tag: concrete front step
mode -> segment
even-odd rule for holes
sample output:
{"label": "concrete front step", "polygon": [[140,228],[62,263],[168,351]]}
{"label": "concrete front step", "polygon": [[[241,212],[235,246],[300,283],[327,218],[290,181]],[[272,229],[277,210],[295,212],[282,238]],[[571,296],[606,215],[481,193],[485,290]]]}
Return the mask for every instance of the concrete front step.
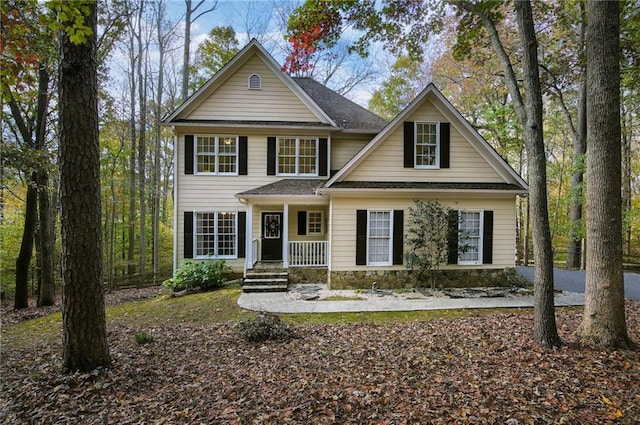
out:
{"label": "concrete front step", "polygon": [[279,270],[281,271],[274,271],[270,272],[262,271],[253,271],[247,272],[246,276],[243,280],[243,292],[286,292],[288,287],[288,272]]}
{"label": "concrete front step", "polygon": [[286,292],[288,289],[288,285],[284,284],[285,285],[278,285],[270,284],[268,285],[251,285],[249,286],[243,285],[243,293],[269,292]]}

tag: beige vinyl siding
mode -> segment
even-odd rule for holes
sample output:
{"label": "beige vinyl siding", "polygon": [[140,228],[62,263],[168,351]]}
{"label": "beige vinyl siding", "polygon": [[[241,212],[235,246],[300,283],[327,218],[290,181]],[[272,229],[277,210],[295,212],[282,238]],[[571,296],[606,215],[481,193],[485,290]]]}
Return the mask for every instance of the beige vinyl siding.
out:
{"label": "beige vinyl siding", "polygon": [[[404,265],[377,267],[355,265],[356,237],[356,210],[361,209],[392,210],[404,210],[404,233],[406,242],[409,225],[409,208],[414,206],[414,197],[400,198],[377,198],[333,197],[331,211],[331,271],[366,270],[388,270],[393,269],[400,270],[405,269]],[[457,210],[467,209],[472,210],[490,210],[494,212],[493,253],[493,264],[471,265],[441,265],[443,269],[453,268],[458,269],[498,268],[515,267],[515,204],[514,197],[506,196],[493,198],[489,195],[481,197],[470,197],[466,199],[461,195],[454,200],[452,197],[442,198],[419,197],[422,201],[437,200],[441,203]]]}
{"label": "beige vinyl siding", "polygon": [[[450,134],[450,169],[422,169],[404,168],[404,151],[403,126],[401,122],[397,129],[384,140],[359,164],[357,168],[346,177],[345,181],[418,181],[441,182],[500,182],[504,181],[493,168],[463,137],[456,129],[452,122]],[[441,114],[429,100],[425,100],[422,106],[413,114],[407,117],[405,121],[445,122],[449,121]]]}
{"label": "beige vinyl siding", "polygon": [[[271,121],[321,122],[311,111],[268,67],[258,55],[254,55],[232,75],[207,99],[190,113],[187,119],[214,120],[246,120]],[[262,88],[258,90],[248,89],[248,77],[253,74],[260,74],[262,81]]]}
{"label": "beige vinyl siding", "polygon": [[370,140],[365,138],[359,139],[345,139],[334,136],[331,141],[331,170],[337,170],[341,168],[359,152]]}

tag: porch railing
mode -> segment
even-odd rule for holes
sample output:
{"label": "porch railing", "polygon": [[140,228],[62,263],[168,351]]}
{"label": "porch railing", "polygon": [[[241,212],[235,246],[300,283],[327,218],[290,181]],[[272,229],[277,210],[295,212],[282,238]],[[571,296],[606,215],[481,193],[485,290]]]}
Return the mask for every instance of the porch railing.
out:
{"label": "porch railing", "polygon": [[289,241],[289,256],[288,260],[289,266],[327,266],[327,253],[328,241]]}

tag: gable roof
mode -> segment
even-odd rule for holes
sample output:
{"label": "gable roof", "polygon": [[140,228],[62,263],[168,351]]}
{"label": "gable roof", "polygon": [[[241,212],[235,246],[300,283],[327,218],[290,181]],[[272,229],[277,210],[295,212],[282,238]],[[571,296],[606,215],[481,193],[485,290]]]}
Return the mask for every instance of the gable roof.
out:
{"label": "gable roof", "polygon": [[444,96],[432,82],[425,89],[361,150],[332,177],[325,183],[325,188],[338,187],[337,183],[345,179],[371,153],[416,110],[424,103],[429,95],[433,95],[438,102],[434,104],[449,120],[464,137],[507,183],[518,186],[524,191],[528,190],[528,185],[522,178],[489,144],[477,131],[457,110]]}
{"label": "gable roof", "polygon": [[217,72],[201,87],[188,98],[177,108],[163,120],[163,124],[170,124],[179,121],[184,118],[201,104],[235,72],[249,59],[255,55],[261,58],[266,65],[273,73],[278,78],[302,101],[317,118],[320,122],[331,125],[333,127],[339,127],[315,102],[300,86],[296,84],[291,77],[281,71],[280,66],[275,60],[262,46],[256,39],[252,39],[249,43]]}
{"label": "gable roof", "polygon": [[[382,129],[386,123],[384,119],[310,78],[294,78],[281,71],[281,67],[257,40],[253,39],[201,87],[163,120],[164,124],[186,123],[193,124],[220,124],[234,126],[257,125],[261,126],[278,125],[313,127],[324,126],[343,131],[376,133]],[[279,121],[215,120],[198,120],[188,119],[188,115],[200,105],[212,94],[232,75],[254,55],[259,57],[273,73],[311,112],[319,122],[289,122],[285,116]]]}
{"label": "gable roof", "polygon": [[294,77],[293,79],[337,124],[347,131],[352,130],[367,131],[376,133],[383,129],[387,124],[386,120],[365,108],[355,103],[311,78],[303,77]]}

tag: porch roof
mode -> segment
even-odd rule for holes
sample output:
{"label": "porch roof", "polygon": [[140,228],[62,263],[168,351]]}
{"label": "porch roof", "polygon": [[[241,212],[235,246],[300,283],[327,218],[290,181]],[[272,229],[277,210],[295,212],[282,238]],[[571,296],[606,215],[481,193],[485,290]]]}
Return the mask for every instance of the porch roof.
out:
{"label": "porch roof", "polygon": [[245,199],[259,197],[263,197],[300,196],[308,196],[315,197],[319,196],[318,189],[323,186],[326,180],[320,179],[285,179],[274,182],[235,194],[240,199]]}

